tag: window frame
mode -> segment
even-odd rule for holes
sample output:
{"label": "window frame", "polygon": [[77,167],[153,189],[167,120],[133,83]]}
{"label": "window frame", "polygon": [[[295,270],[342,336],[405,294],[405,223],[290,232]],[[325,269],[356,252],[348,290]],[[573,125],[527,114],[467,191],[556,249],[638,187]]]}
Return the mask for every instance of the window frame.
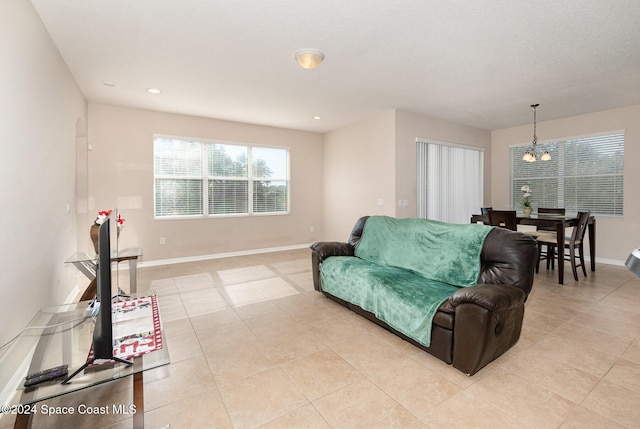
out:
{"label": "window frame", "polygon": [[[620,218],[624,217],[624,166],[625,130],[616,130],[601,133],[562,138],[542,142],[538,142],[538,152],[547,149],[551,152],[552,161],[543,161],[539,160],[534,163],[528,163],[522,160],[522,153],[530,144],[519,144],[509,146],[510,173],[510,183],[509,187],[511,207],[516,210],[521,209],[521,194],[520,187],[524,184],[532,185],[531,181],[547,181],[549,186],[556,187],[555,192],[542,193],[533,186],[532,205],[536,207],[564,207],[570,213],[587,210],[593,215],[604,217]],[[593,158],[588,159],[595,166],[606,165],[606,163],[596,163],[599,155],[614,148],[612,141],[621,146],[616,149],[621,155],[621,159],[615,159],[618,169],[614,171],[598,172],[594,169],[591,173],[576,172],[576,158],[566,155],[572,151],[580,149],[580,145],[591,144],[601,144],[600,152],[594,152]],[[586,195],[585,200],[593,201],[589,204],[580,205],[576,198],[575,186],[571,184],[590,177],[596,179],[613,178],[612,183],[602,183],[600,188],[595,187]],[[604,205],[599,203],[598,192],[619,192],[619,198],[614,198],[615,205],[608,213],[597,210]],[[516,167],[539,166],[540,175],[536,177],[530,177],[531,172],[516,175]],[[554,170],[546,167],[555,165]]]}
{"label": "window frame", "polygon": [[[286,146],[254,144],[197,138],[183,137],[167,135],[154,134],[152,139],[153,163],[153,199],[154,205],[153,210],[154,220],[176,220],[260,216],[278,216],[290,214],[291,210],[291,148]],[[156,139],[172,140],[193,143],[198,143],[200,147],[200,156],[201,172],[198,176],[190,175],[178,176],[156,173]],[[182,179],[197,180],[201,183],[200,213],[194,214],[178,214],[158,215],[157,183],[158,179]],[[209,183],[214,180],[226,180],[247,182],[246,202],[247,212],[211,213],[209,202]],[[246,161],[246,173],[244,177],[210,175],[208,147],[212,145],[233,146],[246,149],[247,156]],[[286,209],[281,211],[255,211],[254,202],[254,191],[256,183],[266,180],[270,182],[284,182],[286,187]],[[261,177],[254,174],[253,161],[253,149],[266,149],[281,150],[285,152],[286,160],[286,177]]]}

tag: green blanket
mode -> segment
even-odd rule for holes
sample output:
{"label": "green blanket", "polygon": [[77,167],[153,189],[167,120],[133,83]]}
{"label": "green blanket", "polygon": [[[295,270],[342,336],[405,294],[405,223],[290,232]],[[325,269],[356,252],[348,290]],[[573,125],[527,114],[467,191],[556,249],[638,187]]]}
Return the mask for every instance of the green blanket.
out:
{"label": "green blanket", "polygon": [[393,266],[410,270],[420,274],[426,278],[460,287],[476,285],[480,272],[480,256],[486,235],[494,227],[474,224],[452,224],[422,219],[399,219],[383,216],[372,216],[367,219],[359,245],[355,251],[355,256],[375,263]]}
{"label": "green blanket", "polygon": [[369,311],[395,329],[427,347],[430,345],[432,320],[438,308],[459,287],[476,285],[480,270],[480,254],[487,234],[493,228],[480,225],[457,225],[419,219],[397,219],[379,216],[373,216],[368,219],[354,257],[330,257],[323,262],[321,269],[322,290]]}
{"label": "green blanket", "polygon": [[427,279],[408,270],[389,266],[375,264],[355,257],[330,257],[323,262],[321,272],[322,290],[373,313],[376,317],[395,329],[427,347],[430,345],[432,320],[439,306],[450,297],[457,287]]}

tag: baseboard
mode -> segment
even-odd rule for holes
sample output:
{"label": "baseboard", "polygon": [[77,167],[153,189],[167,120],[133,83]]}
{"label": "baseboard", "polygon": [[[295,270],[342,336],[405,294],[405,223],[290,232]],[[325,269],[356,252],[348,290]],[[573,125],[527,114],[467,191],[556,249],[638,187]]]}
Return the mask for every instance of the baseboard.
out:
{"label": "baseboard", "polygon": [[[147,261],[141,262],[137,266],[141,268],[190,262],[194,262],[206,260],[219,259],[231,257],[244,256],[290,250],[295,250],[309,248],[312,243],[302,244],[267,248],[246,250],[213,254],[184,257],[168,259]],[[126,270],[128,264],[122,264]]]}
{"label": "baseboard", "polygon": [[[165,265],[199,261],[217,259],[240,256],[244,256],[282,251],[303,249],[310,247],[312,243],[257,249],[202,255],[167,259],[147,261],[138,263],[139,268]],[[624,261],[600,258],[596,258],[596,262],[609,265],[624,266]],[[128,269],[128,264],[120,264],[122,265],[120,269]],[[588,261],[590,260],[588,256],[584,257]]]}
{"label": "baseboard", "polygon": [[[603,263],[601,264],[620,266],[625,266],[625,261],[607,259],[597,258],[596,259],[596,263]],[[590,258],[586,257],[585,258],[586,261],[590,261]]]}

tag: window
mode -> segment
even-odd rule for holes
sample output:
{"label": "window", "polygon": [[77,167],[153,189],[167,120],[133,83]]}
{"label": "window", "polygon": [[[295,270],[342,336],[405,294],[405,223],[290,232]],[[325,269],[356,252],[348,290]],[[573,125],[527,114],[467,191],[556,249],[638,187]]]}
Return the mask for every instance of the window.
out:
{"label": "window", "polygon": [[610,134],[575,138],[542,144],[551,153],[552,160],[529,163],[521,160],[527,146],[519,146],[510,148],[511,162],[511,195],[512,207],[518,208],[518,204],[522,199],[521,187],[527,183],[532,189],[532,205],[534,209],[538,207],[564,207],[567,212],[573,212],[589,210],[592,214],[608,216],[623,216],[624,138],[624,132]]}
{"label": "window", "polygon": [[289,213],[289,150],[281,148],[254,147],[214,142],[203,142],[176,138],[154,137],[155,216],[159,218],[169,217],[266,214]]}
{"label": "window", "polygon": [[484,153],[482,149],[444,143],[417,140],[418,162],[417,168],[418,184],[418,194],[417,198],[418,212],[418,217],[453,223],[469,223],[470,216],[479,210],[483,202],[483,175]]}

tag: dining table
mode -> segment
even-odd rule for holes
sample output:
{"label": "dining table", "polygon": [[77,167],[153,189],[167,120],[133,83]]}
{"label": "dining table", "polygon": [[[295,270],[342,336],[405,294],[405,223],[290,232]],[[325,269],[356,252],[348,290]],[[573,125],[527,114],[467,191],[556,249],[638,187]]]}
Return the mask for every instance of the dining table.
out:
{"label": "dining table", "polygon": [[[518,214],[516,216],[517,224],[522,225],[529,225],[538,227],[542,227],[556,231],[557,248],[560,255],[560,249],[564,249],[565,238],[565,232],[566,228],[576,226],[578,222],[578,218],[577,214],[564,214],[566,215],[541,213],[534,212],[530,215]],[[591,271],[595,271],[596,247],[596,220],[594,216],[590,216],[588,221],[587,230],[589,241],[590,267]],[[479,223],[490,224],[488,215],[475,214],[471,216],[471,223]],[[564,263],[558,262],[558,280],[559,284],[563,284],[564,280]]]}

